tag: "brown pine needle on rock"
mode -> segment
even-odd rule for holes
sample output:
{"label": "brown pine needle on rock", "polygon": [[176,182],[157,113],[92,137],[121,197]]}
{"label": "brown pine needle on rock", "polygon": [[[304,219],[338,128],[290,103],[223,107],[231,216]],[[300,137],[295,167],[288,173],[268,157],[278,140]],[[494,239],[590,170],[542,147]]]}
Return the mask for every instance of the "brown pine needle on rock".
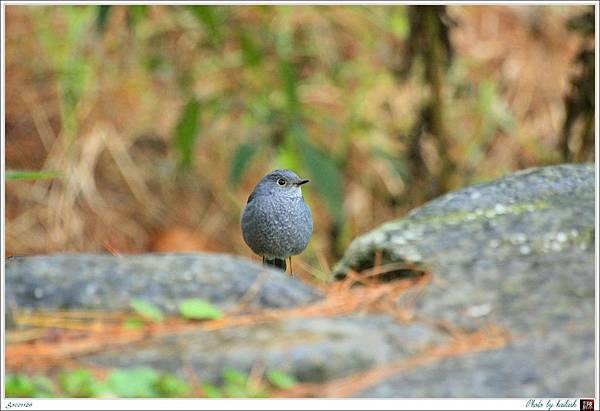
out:
{"label": "brown pine needle on rock", "polygon": [[329,381],[324,383],[317,383],[301,384],[287,390],[276,392],[273,396],[286,398],[309,397],[325,397],[334,398],[351,397],[373,385],[400,372],[412,369],[433,362],[471,353],[485,351],[500,348],[506,345],[509,340],[508,336],[502,329],[492,327],[470,334],[464,334],[453,339],[450,343],[429,348],[418,354],[390,365],[376,368],[347,377]]}
{"label": "brown pine needle on rock", "polygon": [[[51,311],[17,312],[15,316],[17,324],[42,328],[60,329],[64,337],[57,342],[47,342],[42,339],[34,342],[7,344],[6,349],[7,368],[13,368],[23,365],[37,366],[42,368],[59,363],[64,359],[84,355],[119,346],[135,343],[176,333],[199,329],[209,331],[234,327],[245,327],[266,322],[285,321],[291,319],[344,315],[359,311],[379,312],[387,309],[400,294],[414,285],[416,279],[406,279],[387,283],[362,287],[332,289],[324,299],[309,305],[285,309],[271,309],[250,313],[230,313],[221,319],[197,322],[192,322],[176,317],[170,317],[159,323],[148,323],[138,329],[124,329],[121,322],[133,315],[121,312],[111,313],[107,312],[85,311],[70,312],[66,311]],[[76,339],[68,332],[79,332]]]}

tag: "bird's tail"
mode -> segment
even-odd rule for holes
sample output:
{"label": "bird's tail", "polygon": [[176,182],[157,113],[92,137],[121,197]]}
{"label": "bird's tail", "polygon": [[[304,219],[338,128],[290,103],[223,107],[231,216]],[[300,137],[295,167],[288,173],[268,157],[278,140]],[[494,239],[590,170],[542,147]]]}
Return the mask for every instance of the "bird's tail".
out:
{"label": "bird's tail", "polygon": [[285,259],[276,259],[278,258],[271,259],[263,258],[263,264],[279,268],[284,271],[286,271],[286,263]]}

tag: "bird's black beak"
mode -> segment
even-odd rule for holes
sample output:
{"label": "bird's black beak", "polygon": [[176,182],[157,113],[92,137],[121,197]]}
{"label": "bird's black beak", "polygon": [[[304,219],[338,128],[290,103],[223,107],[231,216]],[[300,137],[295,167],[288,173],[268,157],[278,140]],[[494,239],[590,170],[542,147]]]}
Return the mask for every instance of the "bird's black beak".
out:
{"label": "bird's black beak", "polygon": [[303,179],[298,181],[297,181],[296,185],[299,186],[300,186],[309,182],[311,181],[308,179]]}

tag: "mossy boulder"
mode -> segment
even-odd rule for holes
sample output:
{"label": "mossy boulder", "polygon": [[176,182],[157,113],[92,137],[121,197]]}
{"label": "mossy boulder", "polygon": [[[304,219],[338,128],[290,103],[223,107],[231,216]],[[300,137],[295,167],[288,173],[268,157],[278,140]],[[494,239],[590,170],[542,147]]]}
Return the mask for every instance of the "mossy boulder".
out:
{"label": "mossy boulder", "polygon": [[[386,396],[394,391],[400,395],[447,396],[589,396],[593,394],[595,265],[595,178],[593,165],[562,165],[524,170],[488,183],[475,185],[438,198],[413,211],[404,218],[386,224],[354,240],[334,271],[337,278],[344,277],[348,269],[357,271],[374,266],[376,252],[382,255],[381,263],[410,262],[431,269],[432,280],[424,290],[406,293],[401,298],[408,301],[415,297],[414,313],[419,317],[444,322],[470,332],[492,324],[503,327],[516,341],[501,351],[471,355],[434,365],[407,374],[363,394]],[[449,370],[447,378],[425,389],[422,383],[445,367]],[[497,376],[507,374],[515,377],[502,384],[496,384]],[[527,368],[527,372],[517,372],[520,366]]]}

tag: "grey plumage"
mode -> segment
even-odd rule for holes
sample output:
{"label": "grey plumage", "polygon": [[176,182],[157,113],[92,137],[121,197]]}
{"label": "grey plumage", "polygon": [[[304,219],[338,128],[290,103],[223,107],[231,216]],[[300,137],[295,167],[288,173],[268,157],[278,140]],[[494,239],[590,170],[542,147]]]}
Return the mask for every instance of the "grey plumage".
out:
{"label": "grey plumage", "polygon": [[244,240],[249,247],[258,255],[263,257],[263,262],[284,269],[286,268],[285,259],[302,252],[306,247],[312,234],[313,224],[310,210],[304,201],[300,186],[309,180],[300,179],[294,172],[287,170],[273,170],[260,180],[249,197],[241,218],[241,227]]}

